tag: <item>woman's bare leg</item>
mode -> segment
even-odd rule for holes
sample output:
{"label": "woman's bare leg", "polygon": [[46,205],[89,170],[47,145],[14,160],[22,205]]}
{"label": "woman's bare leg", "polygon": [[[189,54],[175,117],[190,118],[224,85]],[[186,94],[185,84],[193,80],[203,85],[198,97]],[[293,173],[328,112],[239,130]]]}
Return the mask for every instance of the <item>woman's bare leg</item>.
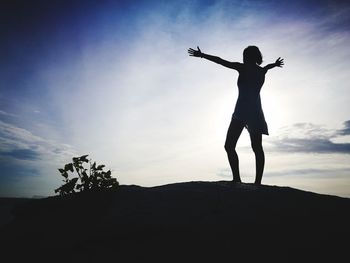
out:
{"label": "woman's bare leg", "polygon": [[240,136],[244,126],[242,122],[233,118],[228,129],[227,135],[225,143],[225,150],[226,150],[230,166],[232,171],[233,177],[233,182],[241,182],[241,180],[239,170],[239,161],[237,153],[235,149],[236,147],[237,142]]}
{"label": "woman's bare leg", "polygon": [[264,169],[265,159],[264,153],[262,145],[262,134],[260,133],[254,132],[250,132],[251,145],[253,150],[255,154],[256,166],[256,173],[255,184],[260,185],[261,183]]}

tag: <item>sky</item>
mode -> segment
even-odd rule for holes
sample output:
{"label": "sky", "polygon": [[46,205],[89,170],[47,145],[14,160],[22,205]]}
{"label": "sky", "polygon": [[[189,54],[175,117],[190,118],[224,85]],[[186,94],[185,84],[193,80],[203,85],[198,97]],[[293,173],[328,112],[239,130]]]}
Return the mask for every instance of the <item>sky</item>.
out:
{"label": "sky", "polygon": [[[268,71],[261,93],[262,103],[270,135],[262,137],[266,160],[263,184],[286,186],[319,193],[350,197],[350,102],[349,89],[350,67],[350,5],[345,1],[284,1],[278,0],[260,1],[59,1],[1,1],[0,17],[0,196],[25,197],[53,195],[62,182],[58,169],[71,161],[72,157],[86,154],[99,164],[105,164],[120,183],[153,186],[178,182],[231,180],[232,176],[223,145],[238,93],[236,82],[239,73],[206,60],[187,56],[187,49],[199,46],[204,53],[215,55],[227,60],[242,62],[242,50],[249,45],[258,45],[263,55],[263,65],[274,62],[279,56],[285,59],[285,66]],[[247,131],[243,130],[237,149],[240,160],[240,169],[242,180],[249,183],[254,181],[255,162]]]}

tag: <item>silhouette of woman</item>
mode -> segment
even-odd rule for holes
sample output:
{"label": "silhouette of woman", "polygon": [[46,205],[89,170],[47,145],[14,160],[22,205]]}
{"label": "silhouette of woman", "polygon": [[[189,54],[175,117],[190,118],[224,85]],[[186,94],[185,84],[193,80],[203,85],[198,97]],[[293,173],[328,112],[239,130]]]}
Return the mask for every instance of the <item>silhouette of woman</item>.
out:
{"label": "silhouette of woman", "polygon": [[225,146],[233,176],[233,182],[241,182],[239,170],[239,160],[235,149],[238,140],[244,127],[246,127],[250,135],[251,145],[255,154],[256,166],[256,173],[255,184],[260,185],[264,169],[265,159],[262,143],[262,134],[268,135],[268,128],[264,116],[261,104],[260,91],[263,85],[267,71],[275,67],[282,67],[285,61],[279,57],[274,63],[269,64],[264,67],[260,66],[262,62],[262,56],[260,50],[255,46],[248,46],[243,53],[243,63],[226,61],[217,56],[213,56],[208,54],[202,53],[198,46],[196,50],[190,48],[188,51],[189,55],[206,59],[226,67],[237,70],[239,74],[237,82],[239,93],[234,112],[228,129]]}

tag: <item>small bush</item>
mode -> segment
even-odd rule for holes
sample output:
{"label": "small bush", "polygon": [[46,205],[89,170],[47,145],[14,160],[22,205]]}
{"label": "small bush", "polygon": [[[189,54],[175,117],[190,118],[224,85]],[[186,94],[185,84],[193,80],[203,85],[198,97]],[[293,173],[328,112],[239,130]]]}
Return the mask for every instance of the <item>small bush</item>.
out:
{"label": "small bush", "polygon": [[[67,164],[62,168],[58,169],[60,173],[64,178],[65,184],[55,190],[55,193],[59,193],[59,195],[64,195],[71,194],[76,192],[75,190],[80,191],[91,191],[105,189],[109,189],[118,187],[119,183],[115,178],[111,177],[111,170],[103,171],[104,165],[97,165],[96,162],[92,163],[91,160],[87,159],[88,155],[84,155],[80,157],[72,157],[73,162]],[[70,179],[68,172],[74,174],[74,171],[78,176]],[[89,170],[83,166],[84,162],[89,164]]]}

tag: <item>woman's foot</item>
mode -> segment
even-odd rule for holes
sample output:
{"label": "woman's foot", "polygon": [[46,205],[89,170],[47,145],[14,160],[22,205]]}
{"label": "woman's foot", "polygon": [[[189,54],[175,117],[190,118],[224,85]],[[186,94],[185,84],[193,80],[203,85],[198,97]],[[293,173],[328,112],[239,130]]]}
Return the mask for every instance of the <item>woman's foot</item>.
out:
{"label": "woman's foot", "polygon": [[233,178],[232,183],[236,184],[234,183],[242,183],[240,178],[238,179],[234,179]]}

